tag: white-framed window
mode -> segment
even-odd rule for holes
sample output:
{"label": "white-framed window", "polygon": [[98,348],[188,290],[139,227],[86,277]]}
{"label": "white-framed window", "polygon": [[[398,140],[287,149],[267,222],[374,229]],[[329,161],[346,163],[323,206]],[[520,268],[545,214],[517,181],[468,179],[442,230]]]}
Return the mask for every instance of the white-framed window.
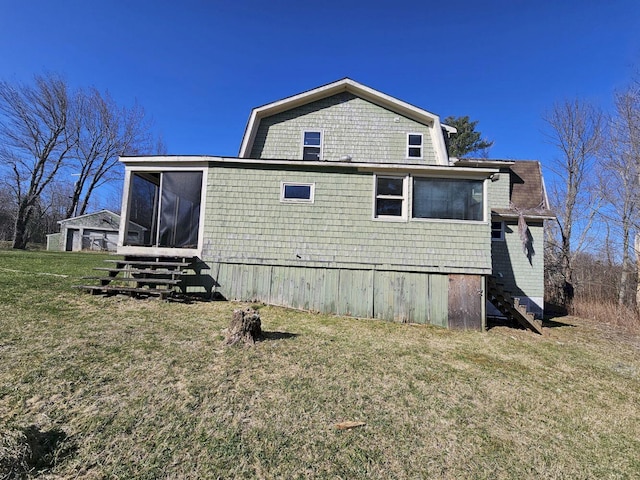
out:
{"label": "white-framed window", "polygon": [[321,130],[304,130],[303,135],[302,156],[303,160],[307,160],[318,161],[322,159],[323,133]]}
{"label": "white-framed window", "polygon": [[314,203],[315,183],[281,182],[281,188],[280,201],[287,203]]}
{"label": "white-framed window", "polygon": [[473,180],[448,178],[414,177],[412,193],[412,219],[445,219],[452,220],[485,221],[484,212],[484,180]]}
{"label": "white-framed window", "polygon": [[392,220],[405,220],[407,216],[408,180],[408,176],[390,176],[374,175],[375,189],[374,218]]}
{"label": "white-framed window", "polygon": [[419,133],[407,133],[407,158],[414,158],[419,159],[423,158],[423,134]]}
{"label": "white-framed window", "polygon": [[503,221],[491,221],[491,237],[492,241],[504,241],[504,237],[505,225]]}

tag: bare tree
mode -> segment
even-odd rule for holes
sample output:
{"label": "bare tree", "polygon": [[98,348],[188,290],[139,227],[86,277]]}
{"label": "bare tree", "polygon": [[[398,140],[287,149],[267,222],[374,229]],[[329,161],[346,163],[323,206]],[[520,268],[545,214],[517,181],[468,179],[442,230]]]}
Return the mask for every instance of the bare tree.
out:
{"label": "bare tree", "polygon": [[631,259],[632,235],[638,224],[640,209],[640,189],[638,183],[640,171],[640,92],[639,85],[634,84],[615,95],[615,112],[611,119],[604,168],[601,175],[603,196],[607,203],[608,208],[604,213],[605,220],[614,226],[619,243],[621,268],[618,295],[618,305],[630,304],[630,294],[634,268]]}
{"label": "bare tree", "polygon": [[573,260],[575,253],[583,248],[598,208],[599,201],[591,184],[596,175],[597,161],[602,143],[604,121],[602,113],[592,105],[578,100],[574,100],[556,104],[544,118],[549,128],[548,137],[561,154],[554,163],[555,171],[564,181],[552,188],[558,227],[558,234],[555,245],[562,279],[562,300],[565,306],[570,306],[574,294],[573,275]]}
{"label": "bare tree", "polygon": [[72,141],[67,134],[70,104],[67,85],[60,77],[53,75],[36,75],[32,85],[25,84],[13,85],[5,81],[0,82],[0,139],[3,145],[0,149],[0,165],[12,189],[17,206],[15,217],[13,248],[24,249],[29,241],[28,225],[40,196],[45,188],[50,184],[64,164],[73,145]]}
{"label": "bare tree", "polygon": [[70,133],[74,139],[74,148],[71,154],[72,158],[71,167],[77,176],[66,217],[85,214],[90,200],[97,189],[104,184],[121,178],[122,172],[118,160],[119,155],[127,154],[132,155],[149,152],[152,148],[152,138],[150,132],[150,123],[146,120],[144,109],[137,104],[130,108],[118,106],[108,93],[102,94],[94,88],[78,92],[74,104],[74,113]]}

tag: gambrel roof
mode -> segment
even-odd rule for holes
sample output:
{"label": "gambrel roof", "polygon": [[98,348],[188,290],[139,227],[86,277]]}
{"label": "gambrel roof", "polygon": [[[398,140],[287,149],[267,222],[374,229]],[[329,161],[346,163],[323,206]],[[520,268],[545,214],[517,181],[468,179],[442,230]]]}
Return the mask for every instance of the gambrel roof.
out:
{"label": "gambrel roof", "polygon": [[439,116],[403,101],[373,89],[346,77],[345,78],[332,83],[258,107],[253,109],[246,127],[239,153],[239,158],[250,158],[251,152],[258,128],[262,119],[313,102],[341,93],[347,92],[408,118],[428,126],[432,129],[432,135],[439,165],[448,165],[448,157],[443,132],[443,128],[449,135],[458,132],[454,127],[441,124]]}

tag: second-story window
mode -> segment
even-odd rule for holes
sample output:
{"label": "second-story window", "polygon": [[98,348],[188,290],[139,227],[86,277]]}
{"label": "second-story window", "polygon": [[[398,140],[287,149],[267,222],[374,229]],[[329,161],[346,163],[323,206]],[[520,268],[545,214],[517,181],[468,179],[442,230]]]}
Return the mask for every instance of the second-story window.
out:
{"label": "second-story window", "polygon": [[313,131],[303,131],[303,160],[320,160],[322,155],[322,131]]}
{"label": "second-story window", "polygon": [[423,135],[416,133],[408,133],[407,136],[407,158],[423,158]]}

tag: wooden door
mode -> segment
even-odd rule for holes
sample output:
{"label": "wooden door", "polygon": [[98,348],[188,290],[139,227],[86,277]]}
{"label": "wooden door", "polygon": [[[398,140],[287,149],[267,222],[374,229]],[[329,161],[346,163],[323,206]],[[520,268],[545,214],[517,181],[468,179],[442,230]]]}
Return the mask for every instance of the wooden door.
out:
{"label": "wooden door", "polygon": [[449,278],[448,305],[448,322],[449,328],[456,329],[469,329],[482,330],[484,327],[483,314],[483,278],[479,275],[457,275],[451,274]]}

